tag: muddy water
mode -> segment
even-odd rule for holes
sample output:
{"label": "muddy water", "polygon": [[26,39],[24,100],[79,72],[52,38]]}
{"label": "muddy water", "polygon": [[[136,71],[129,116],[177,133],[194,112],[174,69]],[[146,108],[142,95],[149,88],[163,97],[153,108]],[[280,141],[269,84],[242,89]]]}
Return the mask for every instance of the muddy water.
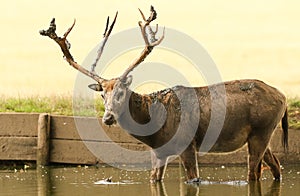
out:
{"label": "muddy water", "polygon": [[[239,195],[299,195],[300,191],[300,165],[295,165],[291,166],[284,166],[283,171],[283,178],[281,182],[273,182],[270,171],[265,170],[262,181],[258,183],[247,183],[246,178],[247,170],[245,166],[231,167],[224,166],[206,167],[201,167],[200,171],[202,179],[200,185],[188,185],[184,183],[182,168],[175,166],[169,166],[166,173],[164,182],[153,185],[149,184],[148,171],[143,171],[137,172],[121,170],[109,167],[53,167],[41,168],[36,170],[31,168],[5,169],[0,170],[0,195],[69,195],[73,196],[78,195],[108,195],[113,196],[120,195],[124,196],[141,195],[168,196],[185,195]],[[108,182],[103,179],[112,177],[112,181]]]}

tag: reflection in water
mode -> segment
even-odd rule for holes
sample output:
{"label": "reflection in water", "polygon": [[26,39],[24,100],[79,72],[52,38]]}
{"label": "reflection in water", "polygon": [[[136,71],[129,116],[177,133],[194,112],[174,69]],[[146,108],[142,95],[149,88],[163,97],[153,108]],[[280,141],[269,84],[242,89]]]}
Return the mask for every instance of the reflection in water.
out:
{"label": "reflection in water", "polygon": [[37,190],[38,196],[48,196],[52,195],[51,192],[51,177],[50,179],[51,173],[51,169],[47,167],[38,166],[36,170],[37,180]]}
{"label": "reflection in water", "polygon": [[[247,186],[248,186],[248,196],[263,196],[261,195],[270,196],[280,196],[281,194],[281,190],[280,192],[281,187],[279,181],[273,181],[271,185],[265,194],[263,194],[261,186],[261,182],[257,182],[249,182]],[[224,183],[220,184],[219,182],[212,182],[206,185],[200,184],[188,185],[184,183],[180,183],[179,190],[180,196],[196,196],[200,195],[200,193],[201,189],[205,188],[209,189],[210,188],[206,186],[211,186],[214,184],[219,184],[219,186],[225,185],[224,184]],[[155,184],[151,184],[151,190],[152,196],[168,196],[173,194],[168,194],[168,190],[167,190],[165,185],[163,182],[159,182]],[[214,188],[219,189],[219,194],[222,194],[223,188],[221,187],[216,187]],[[232,185],[229,181],[228,185]]]}
{"label": "reflection in water", "polygon": [[[248,168],[242,167],[201,167],[201,175],[203,180],[198,184],[185,184],[184,177],[179,167],[168,167],[164,182],[153,184],[149,184],[149,171],[141,171],[137,172],[121,170],[109,167],[40,167],[36,169],[24,169],[0,170],[0,195],[37,195],[41,196],[56,195],[104,195],[115,196],[119,195],[126,196],[138,195],[167,196],[187,196],[210,195],[228,195],[232,196],[249,195],[247,196],[268,195],[276,196],[283,195],[299,195],[300,189],[298,185],[300,182],[300,168],[298,164],[294,166],[286,166],[283,170],[283,178],[281,182],[273,181],[269,172],[265,172],[261,182],[249,182],[245,181],[245,174]],[[112,182],[100,183],[100,182],[112,175]]]}
{"label": "reflection in water", "polygon": [[164,183],[163,182],[159,182],[157,183],[149,185],[151,186],[151,190],[152,196],[165,196],[167,195]]}
{"label": "reflection in water", "polygon": [[269,196],[280,196],[281,194],[281,190],[280,192],[281,187],[280,186],[280,182],[278,181],[273,181],[266,194],[262,194],[261,182],[260,181],[258,182],[251,182],[249,183],[248,192],[248,196],[259,196],[264,195]]}

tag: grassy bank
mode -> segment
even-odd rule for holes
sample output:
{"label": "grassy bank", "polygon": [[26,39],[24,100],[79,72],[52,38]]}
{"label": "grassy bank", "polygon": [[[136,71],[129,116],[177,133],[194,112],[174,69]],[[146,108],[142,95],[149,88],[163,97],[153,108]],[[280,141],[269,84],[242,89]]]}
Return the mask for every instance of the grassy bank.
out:
{"label": "grassy bank", "polygon": [[80,100],[76,99],[76,103],[73,107],[73,98],[70,96],[54,96],[50,97],[38,97],[16,98],[12,98],[0,97],[0,112],[21,112],[32,113],[36,112],[37,113],[49,113],[59,115],[63,115],[70,116],[74,115],[79,116],[102,116],[104,111],[103,105],[101,99],[97,99],[92,101],[84,100],[85,99]]}
{"label": "grassy bank", "polygon": [[288,105],[289,121],[289,126],[292,128],[296,129],[300,129],[300,98],[293,98],[288,100]]}
{"label": "grassy bank", "polygon": [[[44,112],[59,115],[65,115],[69,116],[73,115],[80,116],[96,116],[100,117],[103,115],[104,109],[101,99],[97,99],[90,101],[84,99],[80,100],[76,99],[76,106],[72,105],[73,100],[71,96],[57,96],[53,97],[42,97],[14,98],[10,98],[0,97],[0,112],[26,112],[30,113],[35,112],[40,113]],[[300,98],[292,98],[288,100],[289,123],[290,127],[296,129],[300,129]]]}

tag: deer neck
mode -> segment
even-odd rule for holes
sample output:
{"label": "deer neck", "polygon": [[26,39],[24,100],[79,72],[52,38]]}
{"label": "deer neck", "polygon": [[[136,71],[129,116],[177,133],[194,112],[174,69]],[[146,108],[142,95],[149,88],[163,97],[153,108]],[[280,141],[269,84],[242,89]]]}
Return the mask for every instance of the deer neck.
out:
{"label": "deer neck", "polygon": [[140,141],[148,145],[148,146],[152,146],[152,134],[147,134],[147,129],[137,126],[137,124],[141,125],[145,125],[152,120],[149,113],[149,109],[152,102],[150,97],[146,95],[141,95],[137,93],[133,92],[129,92],[131,93],[127,93],[129,97],[127,99],[129,103],[128,108],[129,106],[129,111],[123,113],[118,120],[118,124],[124,129],[128,131],[128,133]]}
{"label": "deer neck", "polygon": [[149,112],[150,104],[151,104],[151,100],[148,96],[139,94],[134,92],[131,92],[131,95],[129,99],[129,109],[131,116],[136,123],[140,124],[144,124],[148,123],[151,119]]}

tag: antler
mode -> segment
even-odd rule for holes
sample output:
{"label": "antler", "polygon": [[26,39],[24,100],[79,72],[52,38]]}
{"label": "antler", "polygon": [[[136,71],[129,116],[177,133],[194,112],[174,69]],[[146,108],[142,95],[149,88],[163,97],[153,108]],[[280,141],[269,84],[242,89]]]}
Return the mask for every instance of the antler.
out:
{"label": "antler", "polygon": [[91,71],[89,71],[74,61],[74,59],[69,50],[70,48],[70,44],[67,40],[67,37],[75,25],[76,19],[72,25],[65,33],[62,37],[57,36],[56,31],[55,33],[56,29],[55,18],[53,18],[48,29],[49,30],[41,30],[39,33],[43,36],[47,36],[54,40],[60,47],[64,55],[64,57],[69,64],[76,69],[82,73],[93,79],[99,83],[101,84],[105,79],[102,78],[95,73],[95,67],[100,58],[107,40],[113,28],[117,18],[118,12],[117,12],[115,16],[114,20],[109,29],[108,30],[109,22],[109,17],[108,17],[105,31],[103,36],[103,40],[101,43],[99,48],[97,57],[95,61],[92,65],[91,67]]}
{"label": "antler", "polygon": [[114,19],[109,29],[108,28],[109,22],[109,18],[108,16],[106,26],[103,36],[103,40],[100,44],[100,46],[97,52],[98,53],[97,58],[96,58],[94,63],[91,66],[91,71],[94,72],[95,72],[95,68],[101,56],[105,45],[112,30],[116,21],[116,20],[118,13],[117,11]]}
{"label": "antler", "polygon": [[[152,26],[149,26],[151,22],[155,20],[157,16],[157,12],[155,10],[153,6],[152,5],[150,9],[151,13],[148,19],[146,19],[142,11],[139,9],[140,12],[144,21],[144,25],[142,21],[139,21],[139,24],[138,22],[143,38],[145,43],[145,47],[138,58],[127,68],[120,78],[121,80],[125,79],[128,74],[136,67],[142,62],[144,61],[146,57],[150,54],[154,47],[160,44],[164,38],[165,30],[165,28],[164,27],[163,34],[158,40],[156,37],[155,37],[158,30],[158,25],[156,25],[156,29],[154,32],[151,27]],[[148,27],[150,38],[151,39],[148,39],[148,35],[146,31],[146,27]]]}

